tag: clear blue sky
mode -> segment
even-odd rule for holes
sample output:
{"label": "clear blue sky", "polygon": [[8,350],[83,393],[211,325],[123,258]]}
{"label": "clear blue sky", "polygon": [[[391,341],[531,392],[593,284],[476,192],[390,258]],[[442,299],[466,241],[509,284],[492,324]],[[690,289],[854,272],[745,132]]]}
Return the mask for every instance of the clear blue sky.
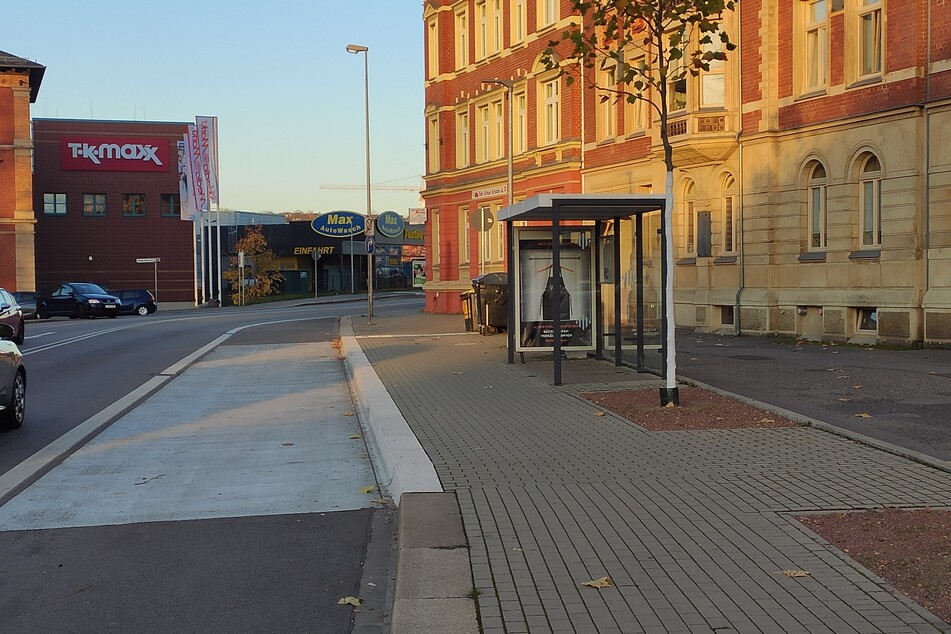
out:
{"label": "clear blue sky", "polygon": [[[369,47],[371,178],[374,184],[419,187],[424,167],[422,4],[421,0],[369,0],[358,3],[336,0],[163,0],[155,3],[124,0],[35,0],[21,4],[0,35],[0,50],[40,63],[47,68],[36,103],[31,108],[32,117],[116,120],[193,121],[195,115],[218,116],[221,207],[254,211],[327,211],[337,209],[366,210],[365,190],[321,190],[323,184],[363,186],[366,180],[364,145],[364,54],[349,54],[345,49],[349,42]],[[415,191],[372,191],[373,213],[391,209],[405,215],[407,208],[420,206]]]}

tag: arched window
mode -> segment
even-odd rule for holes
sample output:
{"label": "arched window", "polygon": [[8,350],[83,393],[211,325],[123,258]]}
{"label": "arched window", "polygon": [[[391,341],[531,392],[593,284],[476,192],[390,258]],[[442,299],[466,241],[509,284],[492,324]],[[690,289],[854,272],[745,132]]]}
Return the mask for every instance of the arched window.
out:
{"label": "arched window", "polygon": [[721,207],[722,211],[723,247],[722,249],[723,253],[734,253],[737,249],[737,230],[738,220],[737,193],[736,182],[732,175],[727,175],[723,182]]}
{"label": "arched window", "polygon": [[687,256],[696,256],[697,252],[696,231],[696,210],[695,206],[696,188],[694,181],[687,181],[684,187],[684,221],[685,251]]}
{"label": "arched window", "polygon": [[807,196],[809,250],[820,250],[827,248],[827,228],[826,197],[827,177],[825,169],[821,163],[814,161],[807,168]]}
{"label": "arched window", "polygon": [[860,173],[860,225],[861,247],[880,247],[882,238],[881,221],[881,189],[882,169],[878,158],[870,153],[864,160]]}

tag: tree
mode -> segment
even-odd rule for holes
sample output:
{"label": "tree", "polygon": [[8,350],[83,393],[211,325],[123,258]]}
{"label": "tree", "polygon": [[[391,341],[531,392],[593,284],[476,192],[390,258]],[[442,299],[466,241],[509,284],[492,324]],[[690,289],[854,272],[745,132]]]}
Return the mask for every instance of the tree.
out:
{"label": "tree", "polygon": [[[260,226],[253,226],[248,228],[245,236],[236,242],[236,248],[238,252],[244,251],[246,265],[250,264],[250,275],[246,278],[254,281],[250,284],[245,286],[244,291],[245,300],[263,297],[273,294],[277,289],[277,283],[283,279],[283,274],[279,272],[276,255],[270,249]],[[232,289],[231,298],[233,303],[237,304],[240,299],[241,272],[238,268],[238,257],[231,257],[231,269],[222,274],[231,284]]]}
{"label": "tree", "polygon": [[[736,48],[720,25],[723,13],[734,9],[735,0],[572,0],[573,8],[579,15],[581,24],[572,22],[559,41],[550,42],[543,59],[548,68],[559,68],[569,84],[575,79],[570,73],[580,65],[580,77],[586,77],[584,70],[610,70],[617,83],[611,86],[599,86],[595,79],[587,78],[587,83],[599,91],[601,100],[624,99],[630,103],[642,100],[657,114],[666,169],[665,206],[662,222],[666,253],[662,268],[665,301],[664,326],[667,349],[665,372],[666,383],[661,392],[661,404],[680,404],[676,384],[676,357],[673,297],[673,253],[672,226],[674,161],[668,126],[669,114],[673,100],[681,97],[680,86],[691,76],[710,70],[710,61],[726,59],[726,52]],[[561,64],[558,54],[567,51],[563,58],[579,63],[573,66]],[[686,106],[678,101],[675,105],[680,109]]]}

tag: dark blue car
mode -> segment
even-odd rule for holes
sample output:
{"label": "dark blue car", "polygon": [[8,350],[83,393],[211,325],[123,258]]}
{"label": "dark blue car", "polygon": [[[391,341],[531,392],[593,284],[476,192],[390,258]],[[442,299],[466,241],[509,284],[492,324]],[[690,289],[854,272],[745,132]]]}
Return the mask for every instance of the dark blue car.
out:
{"label": "dark blue car", "polygon": [[79,283],[66,283],[46,290],[40,293],[37,298],[36,314],[39,319],[46,319],[53,316],[66,316],[72,318],[92,318],[102,316],[114,318],[118,315],[119,299],[113,295],[108,293],[94,283],[77,282]]}

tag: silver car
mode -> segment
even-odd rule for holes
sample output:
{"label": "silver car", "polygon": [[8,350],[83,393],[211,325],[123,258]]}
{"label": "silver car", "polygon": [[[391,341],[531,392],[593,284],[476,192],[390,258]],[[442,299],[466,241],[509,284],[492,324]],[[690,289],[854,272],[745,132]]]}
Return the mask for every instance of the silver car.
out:
{"label": "silver car", "polygon": [[21,353],[16,344],[11,340],[14,335],[14,331],[12,327],[4,323],[0,323],[0,426],[9,429],[15,429],[21,427],[25,419],[26,396],[26,371]]}

